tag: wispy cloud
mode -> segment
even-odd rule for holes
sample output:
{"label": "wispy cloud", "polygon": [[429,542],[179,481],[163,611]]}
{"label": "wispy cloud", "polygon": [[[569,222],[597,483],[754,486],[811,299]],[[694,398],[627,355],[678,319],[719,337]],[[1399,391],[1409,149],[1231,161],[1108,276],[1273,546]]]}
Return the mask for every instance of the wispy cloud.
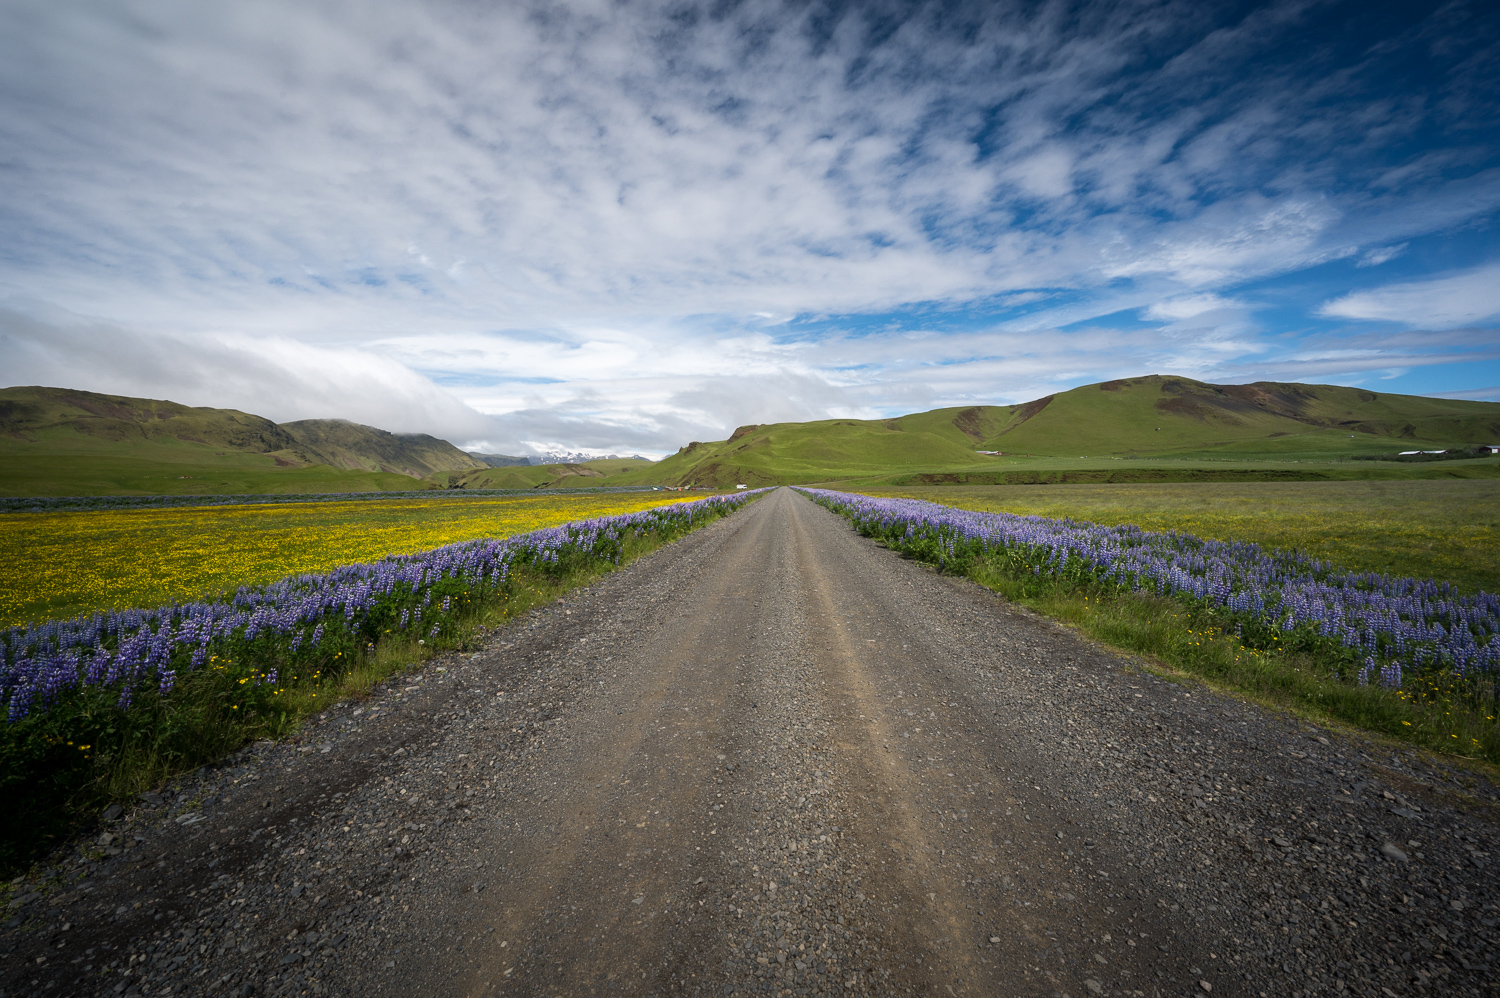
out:
{"label": "wispy cloud", "polygon": [[1428,393],[1434,397],[1483,401],[1500,402],[1500,385],[1450,392],[1438,392]]}
{"label": "wispy cloud", "polygon": [[293,339],[226,334],[185,337],[149,335],[41,307],[24,311],[0,306],[0,351],[6,359],[7,383],[61,385],[106,393],[166,398],[186,404],[243,409],[280,421],[310,418],[345,418],[397,432],[438,432],[454,439],[481,437],[496,431],[491,421],[410,368],[364,348],[316,346]]}
{"label": "wispy cloud", "polygon": [[[1079,380],[1166,369],[1217,376],[1296,356],[1318,377],[1313,339],[1377,321],[1450,328],[1489,321],[1484,273],[1439,276],[1432,244],[1455,242],[1491,260],[1500,181],[1494,21],[1460,4],[1435,13],[1391,1],[1379,11],[1279,0],[1248,9],[1226,3],[869,4],[524,2],[501,4],[233,0],[204,6],[179,0],[25,0],[0,7],[0,287],[22,317],[57,308],[56,334],[7,335],[0,360],[6,371],[203,401],[220,384],[226,401],[273,414],[327,409],[509,445],[662,451],[741,422],[1021,397]],[[1370,359],[1415,370],[1452,354],[1385,346]],[[72,361],[97,345],[165,363]]]}
{"label": "wispy cloud", "polygon": [[1398,283],[1346,295],[1325,304],[1320,311],[1323,315],[1359,319],[1400,322],[1416,326],[1447,328],[1470,325],[1500,316],[1500,264],[1492,264],[1449,276],[1423,281]]}

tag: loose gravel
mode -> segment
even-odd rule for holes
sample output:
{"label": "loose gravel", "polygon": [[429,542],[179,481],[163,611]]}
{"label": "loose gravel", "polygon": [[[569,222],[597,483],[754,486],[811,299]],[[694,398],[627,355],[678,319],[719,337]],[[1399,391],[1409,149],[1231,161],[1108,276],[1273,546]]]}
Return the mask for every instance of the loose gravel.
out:
{"label": "loose gravel", "polygon": [[42,869],[12,884],[0,945],[0,995],[944,994],[963,995],[1467,995],[1493,992],[1498,893],[1487,876],[1500,794],[1470,773],[1357,735],[1326,731],[1153,672],[963,581],[938,575],[854,535],[843,521],[786,489],[490,636],[479,654],[449,655],[313,720],[294,741],[258,744],[103,817],[98,828]]}

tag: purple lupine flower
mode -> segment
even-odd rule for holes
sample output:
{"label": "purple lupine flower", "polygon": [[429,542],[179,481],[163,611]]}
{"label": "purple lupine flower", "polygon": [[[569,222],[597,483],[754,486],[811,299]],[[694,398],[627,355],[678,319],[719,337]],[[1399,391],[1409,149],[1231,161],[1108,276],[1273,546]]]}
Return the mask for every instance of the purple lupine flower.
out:
{"label": "purple lupine flower", "polygon": [[1134,591],[1147,591],[1220,606],[1288,633],[1303,630],[1338,641],[1344,647],[1365,649],[1364,681],[1378,664],[1382,685],[1399,686],[1403,668],[1450,668],[1464,676],[1481,667],[1491,675],[1500,670],[1500,599],[1486,592],[1463,598],[1450,583],[1386,577],[1375,573],[1340,573],[1328,564],[1296,552],[1264,551],[1256,544],[1209,541],[1176,532],[1149,533],[1133,526],[1107,528],[1083,522],[962,511],[916,500],[877,499],[818,490],[802,490],[847,516],[862,530],[879,533],[908,547],[923,547],[943,565],[972,554],[998,552],[1037,577],[1067,573]]}

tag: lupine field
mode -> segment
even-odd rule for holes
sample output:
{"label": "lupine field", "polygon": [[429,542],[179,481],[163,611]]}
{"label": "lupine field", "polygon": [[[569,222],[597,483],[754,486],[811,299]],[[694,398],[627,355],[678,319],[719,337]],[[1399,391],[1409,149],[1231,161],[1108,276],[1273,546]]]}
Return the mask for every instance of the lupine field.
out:
{"label": "lupine field", "polygon": [[297,575],[269,585],[241,588],[226,599],[177,603],[154,610],[130,610],[9,628],[0,633],[0,704],[12,723],[48,706],[66,691],[84,688],[117,690],[122,708],[145,688],[167,695],[181,674],[212,668],[230,674],[231,707],[247,707],[278,692],[296,674],[309,676],[335,667],[334,659],[353,653],[392,633],[434,639],[464,605],[503,592],[515,566],[566,571],[580,562],[601,559],[618,563],[625,535],[688,527],[706,512],[719,515],[745,501],[745,493],[570,523],[500,540],[477,540],[315,574]]}
{"label": "lupine field", "polygon": [[97,780],[106,754],[177,752],[191,766],[193,755],[213,757],[213,746],[184,748],[170,729],[229,732],[225,737],[240,739],[286,716],[286,700],[329,692],[351,663],[369,659],[383,641],[443,643],[477,605],[504,605],[518,579],[565,579],[621,561],[632,539],[648,535],[661,542],[734,510],[758,493],[738,493],[569,523],[502,539],[481,539],[238,589],[224,598],[179,602],[156,609],[106,612],[0,630],[0,707],[7,721],[0,745],[0,793],[12,807],[0,816],[0,852],[15,862],[18,838],[25,838],[49,808],[62,811]]}
{"label": "lupine field", "polygon": [[1147,592],[1211,611],[1251,648],[1302,648],[1315,653],[1329,669],[1350,682],[1395,690],[1431,683],[1436,676],[1450,683],[1493,684],[1500,669],[1500,597],[1484,591],[1465,595],[1447,582],[1346,571],[1294,552],[1264,549],[1256,544],[1207,540],[1183,533],[1146,531],[1134,526],[1103,526],[1081,521],[962,510],[921,500],[882,498],[811,489],[806,494],[851,520],[862,533],[954,571],[980,557],[999,558],[1012,572],[1067,581],[1081,588],[1120,592]]}

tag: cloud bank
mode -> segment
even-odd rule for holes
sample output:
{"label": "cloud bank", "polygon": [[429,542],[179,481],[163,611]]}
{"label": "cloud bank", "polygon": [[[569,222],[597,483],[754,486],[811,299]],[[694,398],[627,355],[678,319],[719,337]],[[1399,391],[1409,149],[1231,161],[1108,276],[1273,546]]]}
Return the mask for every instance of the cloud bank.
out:
{"label": "cloud bank", "polygon": [[[6,377],[234,405],[271,415],[318,412],[505,447],[665,451],[745,422],[893,411],[942,403],[1019,400],[1083,380],[1164,370],[1228,380],[1266,371],[1306,379],[1382,378],[1396,371],[1465,371],[1494,384],[1496,243],[1491,226],[1500,208],[1500,30],[1485,5],[1141,3],[952,4],[691,3],[229,2],[207,5],[165,0],[56,4],[23,0],[0,9],[0,277]],[[1397,374],[1408,390],[1460,388]]]}

